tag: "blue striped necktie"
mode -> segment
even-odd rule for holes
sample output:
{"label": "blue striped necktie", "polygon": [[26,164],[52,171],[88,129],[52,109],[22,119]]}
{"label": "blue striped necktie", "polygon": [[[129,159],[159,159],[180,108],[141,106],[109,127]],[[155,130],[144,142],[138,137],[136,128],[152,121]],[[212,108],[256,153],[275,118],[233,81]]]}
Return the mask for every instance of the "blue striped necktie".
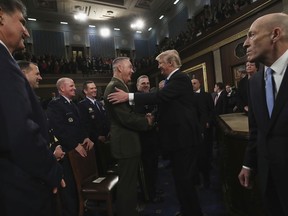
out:
{"label": "blue striped necktie", "polygon": [[164,81],[164,88],[166,86],[169,81],[170,80],[166,79]]}
{"label": "blue striped necktie", "polygon": [[271,68],[267,68],[266,73],[265,85],[266,95],[266,101],[269,114],[270,118],[271,117],[273,108],[274,106],[274,102],[275,98],[274,96],[273,73],[274,72]]}

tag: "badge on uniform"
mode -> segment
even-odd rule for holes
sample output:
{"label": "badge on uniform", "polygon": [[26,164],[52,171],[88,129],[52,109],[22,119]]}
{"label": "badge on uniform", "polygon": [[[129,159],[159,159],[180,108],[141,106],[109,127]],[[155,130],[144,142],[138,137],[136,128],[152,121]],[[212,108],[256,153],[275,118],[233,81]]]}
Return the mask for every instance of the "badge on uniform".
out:
{"label": "badge on uniform", "polygon": [[89,107],[88,112],[89,110],[89,114],[90,113],[94,112],[93,108]]}
{"label": "badge on uniform", "polygon": [[71,123],[74,121],[72,117],[70,117],[69,119],[68,117],[68,122]]}

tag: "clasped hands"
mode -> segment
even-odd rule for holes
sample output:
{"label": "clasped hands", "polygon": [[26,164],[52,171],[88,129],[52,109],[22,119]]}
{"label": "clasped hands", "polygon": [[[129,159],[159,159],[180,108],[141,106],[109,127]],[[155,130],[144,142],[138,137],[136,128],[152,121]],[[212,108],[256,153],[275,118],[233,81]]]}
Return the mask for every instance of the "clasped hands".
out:
{"label": "clasped hands", "polygon": [[84,143],[79,143],[75,149],[82,157],[86,157],[87,155],[87,151],[88,151],[93,148],[94,144],[89,138],[85,138],[83,142]]}

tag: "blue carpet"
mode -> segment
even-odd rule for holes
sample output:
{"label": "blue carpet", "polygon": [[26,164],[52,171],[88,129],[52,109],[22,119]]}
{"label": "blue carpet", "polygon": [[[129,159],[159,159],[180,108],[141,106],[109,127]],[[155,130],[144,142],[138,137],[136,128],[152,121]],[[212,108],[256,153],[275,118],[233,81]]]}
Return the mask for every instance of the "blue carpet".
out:
{"label": "blue carpet", "polygon": [[[145,204],[145,209],[144,207],[143,215],[156,216],[174,216],[179,210],[179,204],[177,200],[174,185],[173,178],[171,174],[171,169],[165,167],[169,161],[160,161],[159,165],[158,188],[162,189],[164,192],[163,196],[164,200],[162,203],[154,204]],[[220,181],[219,180],[219,173],[216,165],[211,171],[211,184],[210,188],[206,189],[200,186],[197,188],[200,201],[203,212],[208,216],[227,216],[227,214],[223,200]]]}
{"label": "blue carpet", "polygon": [[[140,202],[139,205],[141,209],[142,207],[141,215],[146,216],[174,216],[179,210],[179,205],[175,191],[173,179],[171,173],[171,169],[166,167],[169,162],[161,160],[159,162],[159,166],[158,181],[157,188],[162,189],[164,192],[162,196],[164,200],[163,202],[155,204],[150,203],[146,203]],[[208,216],[229,216],[225,208],[219,177],[219,172],[217,166],[213,165],[211,172],[211,184],[210,188],[206,189],[200,186],[197,187],[199,197],[202,209],[204,213]],[[91,211],[86,212],[85,216],[106,216],[105,212],[100,213],[95,211]]]}

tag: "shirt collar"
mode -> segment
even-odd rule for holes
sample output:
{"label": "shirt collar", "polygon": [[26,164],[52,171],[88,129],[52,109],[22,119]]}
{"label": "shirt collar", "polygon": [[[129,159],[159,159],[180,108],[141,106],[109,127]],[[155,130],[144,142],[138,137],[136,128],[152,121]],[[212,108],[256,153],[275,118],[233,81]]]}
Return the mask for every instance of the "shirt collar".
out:
{"label": "shirt collar", "polygon": [[8,48],[4,43],[4,42],[0,40],[0,43],[6,48],[8,52],[11,56],[12,57],[13,57]]}
{"label": "shirt collar", "polygon": [[[285,72],[286,68],[287,68],[288,60],[288,51],[287,49],[285,53],[284,51],[284,54],[273,63],[270,68],[277,74],[280,75]],[[265,67],[265,71],[266,71],[268,67],[266,65]]]}
{"label": "shirt collar", "polygon": [[66,96],[62,95],[60,96],[64,97],[70,104],[72,100],[68,99]]}
{"label": "shirt collar", "polygon": [[172,75],[177,71],[180,69],[178,68],[175,69],[175,70],[170,73],[166,79],[167,80],[169,80]]}
{"label": "shirt collar", "polygon": [[92,98],[86,96],[87,100],[88,99],[94,104],[96,100]]}

